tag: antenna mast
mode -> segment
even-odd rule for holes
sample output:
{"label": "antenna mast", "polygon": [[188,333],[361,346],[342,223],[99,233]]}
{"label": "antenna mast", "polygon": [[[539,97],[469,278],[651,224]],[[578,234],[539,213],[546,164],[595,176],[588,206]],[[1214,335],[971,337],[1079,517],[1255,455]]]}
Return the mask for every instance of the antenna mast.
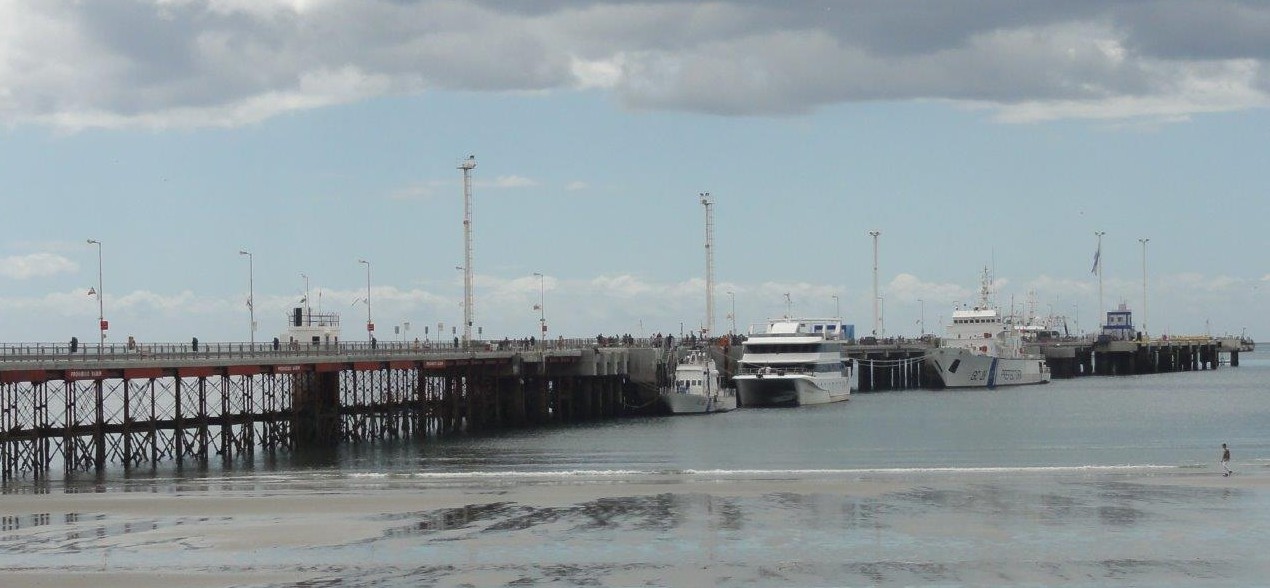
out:
{"label": "antenna mast", "polygon": [[467,347],[471,340],[471,329],[473,322],[472,268],[472,207],[471,170],[476,167],[475,155],[470,155],[458,167],[463,173],[464,203],[464,218],[463,222],[465,247],[463,268],[464,272],[464,316],[463,347]]}
{"label": "antenna mast", "polygon": [[712,213],[713,199],[709,192],[699,193],[701,203],[705,210],[705,241],[706,263],[706,324],[704,336],[708,338],[713,334],[714,306],[713,245],[713,217]]}

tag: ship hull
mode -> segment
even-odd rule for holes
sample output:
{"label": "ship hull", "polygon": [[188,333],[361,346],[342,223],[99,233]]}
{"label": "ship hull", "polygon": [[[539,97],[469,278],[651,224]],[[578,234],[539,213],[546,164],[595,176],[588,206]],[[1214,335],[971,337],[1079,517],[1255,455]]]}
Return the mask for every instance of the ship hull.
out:
{"label": "ship hull", "polygon": [[823,404],[848,400],[854,384],[852,379],[846,377],[816,378],[800,375],[762,375],[755,374],[735,377],[740,405],[746,407],[781,407]]}
{"label": "ship hull", "polygon": [[737,408],[737,398],[735,394],[724,393],[716,396],[708,396],[701,394],[685,393],[663,390],[660,395],[661,401],[666,410],[672,414],[702,414],[731,411]]}
{"label": "ship hull", "polygon": [[1050,373],[1043,357],[1002,358],[974,353],[966,349],[943,347],[932,350],[925,359],[945,388],[993,388],[1003,386],[1027,385],[1049,383]]}

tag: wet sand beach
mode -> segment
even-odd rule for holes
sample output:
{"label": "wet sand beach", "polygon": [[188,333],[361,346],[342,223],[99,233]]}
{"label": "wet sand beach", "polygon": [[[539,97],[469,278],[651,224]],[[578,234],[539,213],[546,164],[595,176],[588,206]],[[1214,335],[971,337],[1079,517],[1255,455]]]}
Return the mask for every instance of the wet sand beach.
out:
{"label": "wet sand beach", "polygon": [[593,585],[917,585],[972,586],[1063,585],[1246,586],[1270,578],[1270,472],[1251,470],[1226,479],[1208,468],[1020,468],[910,471],[582,475],[565,478],[422,480],[406,476],[251,477],[141,484],[103,491],[0,495],[0,565],[6,586],[275,586],[298,585],[382,586]]}

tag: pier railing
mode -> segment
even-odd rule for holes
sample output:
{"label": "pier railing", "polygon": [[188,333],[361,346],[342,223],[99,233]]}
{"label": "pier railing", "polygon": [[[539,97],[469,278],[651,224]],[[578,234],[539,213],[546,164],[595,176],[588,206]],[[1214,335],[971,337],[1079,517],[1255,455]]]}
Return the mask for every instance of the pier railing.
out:
{"label": "pier railing", "polygon": [[595,338],[569,338],[530,343],[522,340],[473,340],[466,345],[445,341],[342,342],[329,344],[284,344],[239,342],[116,344],[77,344],[72,351],[72,345],[64,343],[0,343],[0,365],[8,363],[76,363],[208,359],[262,359],[296,357],[417,356],[421,355],[503,351],[520,352],[590,349],[600,347],[652,347],[654,342],[646,337],[623,342],[609,340],[599,341]]}

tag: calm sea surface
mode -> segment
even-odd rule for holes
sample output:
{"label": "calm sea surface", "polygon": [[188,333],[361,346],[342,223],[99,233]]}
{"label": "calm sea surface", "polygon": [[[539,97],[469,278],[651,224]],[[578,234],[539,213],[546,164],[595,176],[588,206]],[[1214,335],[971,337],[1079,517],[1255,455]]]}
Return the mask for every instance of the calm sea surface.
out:
{"label": "calm sea surface", "polygon": [[1221,442],[1229,443],[1246,466],[1270,457],[1270,362],[1246,359],[1241,367],[1202,372],[1129,377],[1094,377],[1055,381],[1047,385],[967,391],[911,391],[856,394],[849,402],[796,409],[745,409],[718,415],[644,418],[544,430],[508,433],[402,447],[375,447],[310,458],[339,472],[405,473],[626,471],[649,472],[696,470],[855,470],[947,468],[1033,468],[1090,466],[1146,466],[1215,467]]}
{"label": "calm sea surface", "polygon": [[[358,445],[267,460],[231,471],[186,469],[51,482],[45,487],[18,480],[0,501],[33,494],[125,496],[140,492],[208,501],[281,494],[318,502],[332,496],[367,498],[403,491],[421,501],[408,512],[393,506],[348,512],[344,524],[380,526],[347,542],[315,537],[296,546],[237,551],[229,546],[159,550],[146,541],[115,541],[136,515],[111,512],[11,513],[0,536],[0,571],[79,573],[172,569],[201,574],[216,572],[298,574],[303,580],[226,579],[224,585],[412,586],[417,585],[830,585],[1047,586],[1053,585],[1232,586],[1270,585],[1270,405],[1270,361],[1245,358],[1242,367],[1195,373],[1058,380],[1048,385],[971,391],[904,391],[854,395],[848,403],[792,409],[743,409],[720,415],[636,418],[595,424],[434,440]],[[1236,476],[1223,479],[1217,461],[1221,442],[1232,446]],[[458,494],[464,507],[428,508],[428,497]],[[173,515],[157,514],[144,520],[154,529],[179,526]],[[239,523],[265,525],[289,519],[255,514]],[[98,543],[83,538],[85,520],[95,521]],[[187,542],[196,545],[200,525],[189,524]]]}

